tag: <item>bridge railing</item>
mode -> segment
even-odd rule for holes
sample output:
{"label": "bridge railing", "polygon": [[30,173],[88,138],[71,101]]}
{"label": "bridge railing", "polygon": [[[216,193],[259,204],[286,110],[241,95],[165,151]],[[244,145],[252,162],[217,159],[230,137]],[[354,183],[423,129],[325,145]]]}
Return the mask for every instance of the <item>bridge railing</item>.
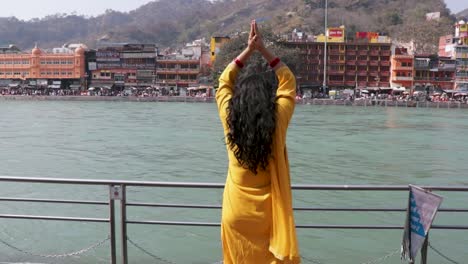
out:
{"label": "bridge railing", "polygon": [[[141,203],[127,202],[127,187],[166,188],[223,189],[225,184],[217,183],[169,182],[135,181],[109,180],[94,180],[51,178],[36,178],[22,177],[0,176],[0,182],[47,184],[72,185],[109,186],[109,197],[107,201],[78,200],[70,200],[71,196],[66,199],[38,199],[14,197],[0,197],[1,202],[24,202],[44,204],[74,204],[104,206],[108,207],[108,215],[98,218],[90,218],[65,216],[33,215],[0,214],[0,219],[16,219],[62,221],[107,223],[109,228],[110,252],[111,264],[117,263],[117,256],[116,219],[120,218],[121,258],[121,263],[128,264],[127,231],[127,225],[131,224],[148,225],[195,226],[220,227],[220,223],[212,222],[168,221],[155,220],[127,219],[127,207],[153,207],[200,209],[221,209],[221,205],[195,204],[158,203]],[[293,190],[320,191],[408,191],[410,187],[403,185],[308,185],[292,185]],[[404,225],[347,225],[317,224],[298,224],[296,228],[311,229],[351,229],[382,230],[403,229]],[[344,207],[295,207],[294,210],[299,211],[370,212],[406,212],[407,208],[393,208],[371,207],[356,208]],[[430,191],[459,192],[468,192],[468,186],[419,186]],[[431,229],[460,230],[468,230],[468,225],[433,225]],[[468,213],[468,208],[441,208],[438,212]],[[115,214],[115,203],[120,205],[120,215]]]}

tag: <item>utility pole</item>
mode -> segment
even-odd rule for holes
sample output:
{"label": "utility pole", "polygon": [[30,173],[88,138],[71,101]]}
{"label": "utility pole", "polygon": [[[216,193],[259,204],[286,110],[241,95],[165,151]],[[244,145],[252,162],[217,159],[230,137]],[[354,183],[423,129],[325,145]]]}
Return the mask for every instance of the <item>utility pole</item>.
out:
{"label": "utility pole", "polygon": [[324,52],[324,67],[323,86],[323,90],[324,94],[327,94],[327,52],[328,31],[328,24],[328,16],[327,12],[328,4],[328,0],[325,0],[325,33]]}

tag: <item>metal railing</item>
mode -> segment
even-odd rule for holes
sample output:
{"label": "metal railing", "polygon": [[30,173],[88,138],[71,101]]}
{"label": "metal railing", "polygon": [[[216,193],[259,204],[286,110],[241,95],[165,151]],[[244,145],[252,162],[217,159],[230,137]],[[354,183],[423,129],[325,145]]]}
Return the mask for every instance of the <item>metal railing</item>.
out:
{"label": "metal railing", "polygon": [[[100,245],[110,239],[110,256],[112,264],[117,263],[116,234],[116,218],[120,217],[121,251],[121,263],[129,264],[127,242],[133,243],[127,236],[127,224],[152,225],[190,226],[209,227],[219,227],[221,223],[207,222],[173,221],[147,220],[127,220],[127,207],[155,207],[201,209],[221,209],[220,205],[158,203],[135,203],[127,202],[127,187],[148,187],[171,188],[223,189],[225,184],[217,183],[164,182],[140,181],[105,180],[93,180],[50,178],[36,178],[22,177],[0,176],[0,182],[73,185],[109,186],[109,200],[101,201],[54,199],[44,199],[0,197],[0,201],[7,202],[21,202],[67,204],[74,204],[108,206],[109,217],[101,218],[93,218],[58,216],[28,215],[0,214],[0,218],[9,219],[17,219],[82,222],[109,223],[109,237],[95,245]],[[301,184],[292,186],[292,190],[321,191],[408,191],[410,187],[403,185],[312,185]],[[354,229],[377,230],[387,230],[404,229],[403,225],[343,225],[321,224],[297,224],[296,228],[311,229]],[[338,207],[294,207],[295,211],[363,212],[406,212],[407,208],[386,208],[372,207],[360,208]],[[430,191],[459,192],[468,192],[468,186],[419,186]],[[468,225],[432,225],[431,229],[460,230],[468,230]],[[468,213],[468,208],[441,208],[438,212]],[[115,201],[120,202],[120,216],[115,213]]]}

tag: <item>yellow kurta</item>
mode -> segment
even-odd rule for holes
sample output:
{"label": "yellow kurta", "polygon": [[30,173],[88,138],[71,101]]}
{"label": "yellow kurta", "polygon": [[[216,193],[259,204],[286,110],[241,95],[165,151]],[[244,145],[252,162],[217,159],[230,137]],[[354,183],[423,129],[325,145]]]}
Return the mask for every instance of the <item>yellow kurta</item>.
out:
{"label": "yellow kurta", "polygon": [[[240,165],[231,149],[227,146],[229,165],[223,199],[221,235],[223,246],[223,258],[225,264],[300,263],[299,253],[292,207],[292,199],[289,168],[286,146],[286,132],[295,107],[296,86],[295,77],[287,66],[283,66],[275,71],[279,81],[276,98],[277,123],[272,148],[272,157],[267,168],[263,170],[259,167],[257,176]],[[219,80],[219,88],[216,94],[216,99],[225,137],[229,130],[226,122],[228,105],[233,93],[233,88],[239,69],[235,64],[231,63],[224,71]]]}

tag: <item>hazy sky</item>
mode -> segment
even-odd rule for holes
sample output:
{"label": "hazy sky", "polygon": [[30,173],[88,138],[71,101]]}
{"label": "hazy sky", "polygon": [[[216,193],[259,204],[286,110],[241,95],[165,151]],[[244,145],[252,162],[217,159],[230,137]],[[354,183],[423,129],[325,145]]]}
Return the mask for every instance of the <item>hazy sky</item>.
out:
{"label": "hazy sky", "polygon": [[47,15],[59,13],[71,13],[75,11],[79,14],[86,15],[98,15],[104,13],[106,9],[111,9],[119,11],[128,11],[133,10],[146,3],[151,2],[151,0],[81,0],[77,1],[55,0],[16,0],[10,1],[2,0],[2,6],[0,9],[0,17],[7,17],[14,16],[20,19],[29,19],[38,17],[41,18]]}
{"label": "hazy sky", "polygon": [[[37,17],[41,18],[47,15],[58,13],[71,13],[75,11],[79,14],[90,15],[98,15],[103,13],[107,9],[112,9],[120,11],[130,11],[146,3],[151,2],[151,0],[83,0],[77,1],[55,0],[18,0],[8,1],[4,0],[0,9],[0,16],[3,17],[14,16],[21,19],[29,19]],[[447,3],[449,8],[454,12],[460,11],[468,7],[468,1],[464,0],[445,0]]]}

